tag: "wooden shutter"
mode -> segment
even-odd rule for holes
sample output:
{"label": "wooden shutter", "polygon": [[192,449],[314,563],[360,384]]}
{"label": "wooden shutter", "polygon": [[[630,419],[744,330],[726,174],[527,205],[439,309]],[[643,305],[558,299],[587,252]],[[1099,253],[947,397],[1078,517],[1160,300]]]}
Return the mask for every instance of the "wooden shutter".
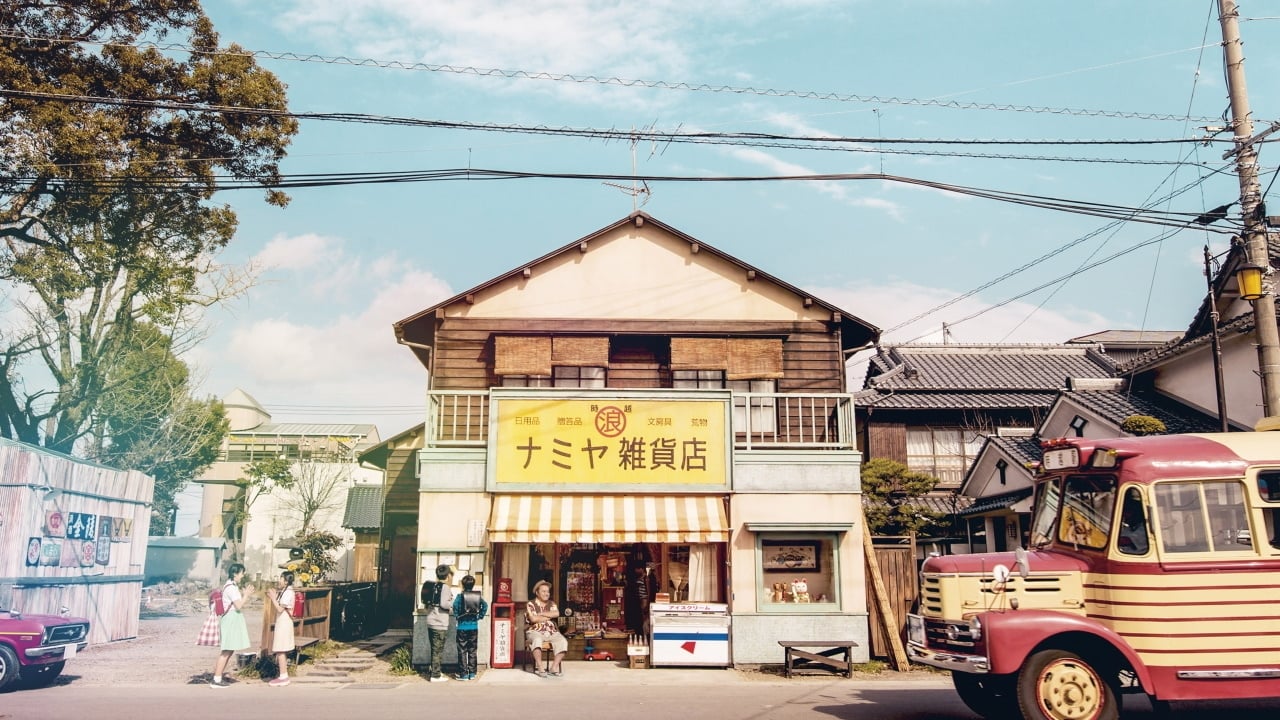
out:
{"label": "wooden shutter", "polygon": [[495,374],[500,376],[523,375],[550,376],[552,372],[551,368],[552,345],[551,338],[547,336],[499,336],[494,337],[495,356],[494,367]]}
{"label": "wooden shutter", "polygon": [[605,336],[567,336],[552,338],[551,364],[555,366],[598,367],[607,367],[609,362],[609,338]]}
{"label": "wooden shutter", "polygon": [[730,340],[728,346],[728,360],[726,371],[726,380],[759,379],[776,379],[784,377],[782,357],[782,343],[781,339],[757,338],[739,338]]}
{"label": "wooden shutter", "polygon": [[671,350],[671,370],[725,370],[728,364],[728,341],[724,338],[685,338],[673,337],[670,342]]}

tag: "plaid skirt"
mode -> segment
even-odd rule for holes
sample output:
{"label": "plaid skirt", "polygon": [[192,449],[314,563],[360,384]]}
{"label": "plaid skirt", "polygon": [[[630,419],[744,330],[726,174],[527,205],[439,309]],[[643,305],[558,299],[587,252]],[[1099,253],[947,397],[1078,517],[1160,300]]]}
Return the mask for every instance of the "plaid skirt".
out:
{"label": "plaid skirt", "polygon": [[207,617],[201,629],[197,639],[196,644],[202,646],[206,646],[219,647],[221,643],[220,634],[220,626],[219,617],[211,611]]}

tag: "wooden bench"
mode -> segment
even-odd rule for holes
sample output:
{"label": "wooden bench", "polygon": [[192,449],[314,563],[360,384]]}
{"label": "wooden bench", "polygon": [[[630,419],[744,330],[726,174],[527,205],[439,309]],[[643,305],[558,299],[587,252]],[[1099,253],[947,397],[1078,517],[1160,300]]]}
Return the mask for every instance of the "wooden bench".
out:
{"label": "wooden bench", "polygon": [[295,648],[291,652],[286,654],[286,657],[292,656],[295,668],[300,660],[301,651],[320,641],[322,638],[315,637],[297,636],[295,639]]}
{"label": "wooden bench", "polygon": [[[790,678],[793,670],[805,669],[813,667],[842,673],[848,678],[852,678],[852,649],[857,646],[856,642],[849,640],[817,641],[813,640],[793,641],[781,640],[777,643],[785,649],[784,677]],[[843,660],[835,658],[843,653]]]}

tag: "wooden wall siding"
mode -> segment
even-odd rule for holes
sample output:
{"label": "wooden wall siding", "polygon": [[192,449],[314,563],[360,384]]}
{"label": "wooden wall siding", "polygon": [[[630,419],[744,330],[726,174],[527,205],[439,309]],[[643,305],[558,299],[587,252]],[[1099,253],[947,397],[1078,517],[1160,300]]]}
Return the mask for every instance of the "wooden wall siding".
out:
{"label": "wooden wall siding", "polygon": [[866,453],[868,458],[886,458],[904,463],[907,461],[906,439],[906,423],[869,421],[864,424],[867,429],[867,436]]}
{"label": "wooden wall siding", "polygon": [[356,533],[356,541],[352,551],[351,580],[355,582],[377,582],[378,556],[380,533]]}
{"label": "wooden wall siding", "polygon": [[[776,381],[779,393],[836,393],[845,391],[843,358],[837,334],[830,332],[823,323],[796,323],[611,321],[605,326],[593,320],[519,320],[456,318],[443,320],[436,334],[432,390],[484,390],[501,384],[501,377],[494,372],[494,334],[519,332],[527,335],[536,333],[598,335],[606,332],[614,337],[607,372],[608,388],[666,388],[671,386],[667,338],[677,335],[717,334],[728,337],[783,337],[783,376]],[[484,438],[488,419],[479,408],[472,408],[464,421],[455,421],[451,426],[453,439]],[[821,413],[815,417],[795,418],[794,422],[805,424],[805,437],[822,438],[829,419]]]}
{"label": "wooden wall siding", "polygon": [[403,512],[417,513],[420,487],[416,476],[418,452],[413,448],[393,449],[388,459],[386,478],[387,485],[384,500],[384,513]]}
{"label": "wooden wall siding", "polygon": [[[896,632],[901,640],[905,638],[906,615],[912,610],[919,593],[915,556],[915,544],[908,546],[875,546],[875,557],[879,566],[884,586],[890,598],[895,617]],[[874,657],[892,657],[890,644],[883,630],[884,626],[878,603],[874,601],[875,596],[872,578],[868,574],[866,578],[866,588],[868,603],[871,644],[870,654]]]}
{"label": "wooden wall siding", "polygon": [[[90,643],[136,637],[154,483],[151,477],[136,471],[122,471],[86,463],[7,440],[0,443],[0,548],[0,599],[3,605],[32,613],[56,614],[65,606],[71,615],[90,619]],[[33,539],[40,550],[51,549],[60,553],[55,565],[27,564],[27,550]],[[130,522],[128,533],[118,538],[103,534],[109,526],[114,531],[116,518]],[[92,518],[94,533],[89,536],[83,518],[71,514]],[[59,527],[52,527],[50,513],[59,513]],[[46,495],[46,487],[62,491]]]}

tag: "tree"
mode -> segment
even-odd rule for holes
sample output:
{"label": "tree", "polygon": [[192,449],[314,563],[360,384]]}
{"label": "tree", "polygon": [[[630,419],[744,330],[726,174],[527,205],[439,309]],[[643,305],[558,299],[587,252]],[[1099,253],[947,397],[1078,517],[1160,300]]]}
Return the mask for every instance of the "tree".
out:
{"label": "tree", "polygon": [[927,532],[936,526],[944,517],[913,500],[933,490],[939,480],[935,477],[909,468],[903,463],[885,458],[874,458],[862,464],[861,473],[864,513],[869,527],[873,535],[902,535]]}
{"label": "tree", "polygon": [[341,538],[334,534],[326,531],[315,531],[302,534],[299,539],[299,548],[302,554],[301,558],[286,563],[286,569],[296,573],[297,579],[305,585],[320,583],[338,567],[332,553],[343,544]]}
{"label": "tree", "polygon": [[298,535],[306,535],[311,532],[313,523],[319,514],[338,509],[345,498],[345,489],[350,477],[351,470],[350,465],[344,464],[304,461],[296,466],[294,483],[288,493],[283,494],[278,502],[279,507],[296,514],[302,522]]}
{"label": "tree", "polygon": [[[228,206],[211,203],[219,172],[263,184],[269,203],[284,206],[288,197],[270,188],[279,182],[278,165],[298,125],[284,114],[227,112],[224,108],[238,106],[284,112],[286,106],[284,85],[233,44],[224,51],[198,0],[133,0],[129,2],[0,2],[0,137],[0,279],[13,287],[4,296],[6,324],[0,328],[0,435],[71,453],[90,430],[101,401],[112,392],[113,363],[124,356],[142,322],[166,328],[176,355],[194,335],[201,309],[240,293],[252,283],[249,274],[221,267],[214,260],[235,233],[236,216]],[[190,52],[139,47],[139,40],[185,40]]]}
{"label": "tree", "polygon": [[251,509],[262,496],[270,494],[276,489],[287,490],[292,487],[295,481],[290,460],[282,457],[251,462],[243,468],[244,475],[235,481],[238,491],[236,498],[231,521],[226,528],[228,540],[232,542],[234,547],[233,555],[239,558],[242,553],[243,530],[251,518]]}
{"label": "tree", "polygon": [[170,340],[158,327],[143,323],[136,328],[132,342],[113,363],[107,385],[110,389],[100,400],[87,442],[86,453],[90,458],[110,466],[140,470],[155,478],[155,489],[152,508],[152,534],[170,534],[175,507],[175,496],[216,460],[229,426],[221,403],[211,398],[200,400],[190,395],[190,373],[187,365],[172,354]]}

